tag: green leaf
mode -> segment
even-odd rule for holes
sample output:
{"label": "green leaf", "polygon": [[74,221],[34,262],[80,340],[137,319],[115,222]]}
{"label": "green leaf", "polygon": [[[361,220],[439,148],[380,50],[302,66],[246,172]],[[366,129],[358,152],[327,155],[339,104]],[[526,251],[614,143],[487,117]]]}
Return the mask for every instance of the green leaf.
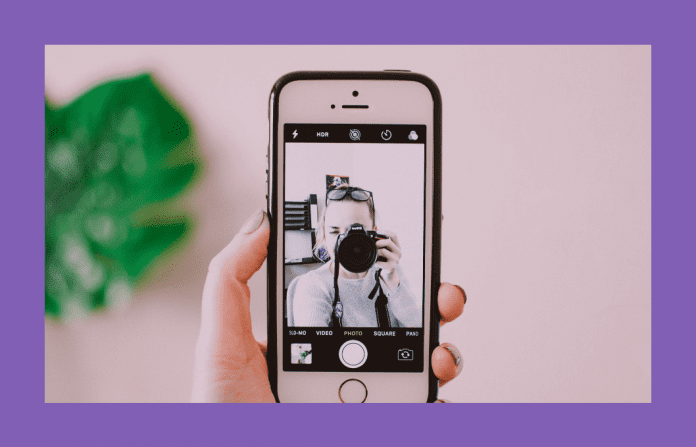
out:
{"label": "green leaf", "polygon": [[[46,98],[45,107],[46,131],[46,175],[45,179],[46,219],[46,267],[52,269],[52,280],[47,277],[46,314],[60,315],[67,302],[92,309],[110,304],[107,290],[124,290],[130,287],[122,284],[124,275],[133,284],[163,252],[185,237],[192,225],[186,220],[172,223],[167,204],[192,183],[201,167],[193,142],[191,126],[183,112],[163,91],[149,73],[111,81],[92,88],[64,107],[55,107]],[[143,226],[141,215],[156,204],[161,224],[150,223]],[[114,280],[119,287],[108,289]]]}
{"label": "green leaf", "polygon": [[165,250],[180,239],[187,231],[190,224],[183,222],[178,223],[159,225],[153,225],[141,228],[138,232],[138,236],[129,243],[127,249],[131,256],[131,262],[124,266],[129,276],[134,277],[138,276],[149,266],[151,262]]}
{"label": "green leaf", "polygon": [[181,192],[194,177],[198,167],[192,163],[168,169],[161,170],[159,174],[152,179],[152,187],[148,190],[149,194],[144,200],[157,202],[167,200]]}
{"label": "green leaf", "polygon": [[45,314],[51,316],[56,317],[60,315],[60,307],[57,299],[46,293],[45,298]]}

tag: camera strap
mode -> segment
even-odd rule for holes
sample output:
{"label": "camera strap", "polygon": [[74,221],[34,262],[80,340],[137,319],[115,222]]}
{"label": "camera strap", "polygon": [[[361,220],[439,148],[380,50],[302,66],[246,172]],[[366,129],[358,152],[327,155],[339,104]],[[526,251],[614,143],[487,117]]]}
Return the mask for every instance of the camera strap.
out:
{"label": "camera strap", "polygon": [[381,269],[377,269],[375,276],[376,284],[368,297],[371,301],[378,293],[377,299],[375,301],[375,308],[377,323],[379,328],[391,328],[387,306],[388,304],[388,299],[384,293],[382,288],[380,279]]}
{"label": "camera strap", "polygon": [[[332,327],[342,327],[343,307],[339,296],[338,277],[339,269],[338,262],[334,262],[334,296],[332,316]],[[338,258],[338,256],[335,257]]]}
{"label": "camera strap", "polygon": [[[388,311],[388,299],[384,293],[382,288],[380,279],[381,269],[377,269],[375,276],[376,284],[368,297],[371,301],[377,295],[375,302],[375,309],[378,328],[390,328],[391,326]],[[342,327],[343,307],[340,298],[338,283],[338,268],[334,265],[334,295],[332,318],[331,327]]]}

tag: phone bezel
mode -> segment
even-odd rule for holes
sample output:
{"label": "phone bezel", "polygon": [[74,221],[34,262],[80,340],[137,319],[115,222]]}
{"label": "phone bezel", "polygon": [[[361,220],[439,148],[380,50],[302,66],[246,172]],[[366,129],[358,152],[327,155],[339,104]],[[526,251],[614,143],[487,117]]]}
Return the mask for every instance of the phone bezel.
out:
{"label": "phone bezel", "polygon": [[[278,378],[282,376],[293,383],[293,389],[302,388],[311,392],[302,394],[302,399],[289,399],[293,401],[338,401],[338,388],[344,379],[358,377],[368,384],[370,396],[399,396],[399,398],[386,400],[424,401],[420,399],[411,399],[408,393],[417,394],[418,383],[427,383],[427,402],[437,399],[438,383],[430,364],[431,353],[439,343],[439,315],[436,299],[440,283],[441,197],[441,100],[439,90],[433,81],[420,74],[398,71],[379,72],[294,72],[281,77],[272,88],[269,104],[270,140],[268,158],[268,210],[271,224],[268,263],[268,364],[271,387],[277,400],[281,402]],[[430,258],[429,269],[431,274],[423,280],[429,281],[430,299],[426,306],[424,330],[428,327],[426,369],[424,373],[384,373],[284,372],[278,358],[279,335],[283,326],[282,315],[282,306],[278,306],[278,296],[282,297],[283,284],[278,288],[278,280],[283,278],[283,260],[278,258],[279,236],[282,243],[276,217],[280,215],[281,195],[279,178],[283,175],[277,167],[284,150],[282,126],[285,122],[312,122],[371,123],[366,118],[370,113],[357,113],[349,117],[340,105],[348,103],[361,104],[385,100],[385,95],[364,96],[363,91],[371,91],[363,81],[408,81],[418,84],[393,84],[395,90],[408,91],[407,85],[420,90],[425,87],[432,102],[432,115],[423,112],[421,123],[427,125],[426,164],[426,217],[426,241],[426,258]],[[316,88],[307,90],[309,96],[303,103],[304,113],[294,113],[301,109],[285,105],[281,113],[281,97],[284,88],[295,81],[349,81],[348,83],[314,84],[323,88],[319,94]],[[338,97],[332,101],[326,97],[327,111],[321,111],[316,104],[317,95],[325,96],[335,89],[337,96],[344,89],[347,94],[339,102]],[[316,384],[317,380],[321,382],[336,382],[336,397],[330,387],[326,390],[309,389],[309,384]],[[393,113],[387,122],[392,124],[409,123]],[[293,110],[292,118],[285,119],[288,110]],[[360,90],[360,96],[352,97],[353,90]],[[333,102],[338,108],[329,111],[328,107]],[[421,96],[419,104],[424,104]]]}

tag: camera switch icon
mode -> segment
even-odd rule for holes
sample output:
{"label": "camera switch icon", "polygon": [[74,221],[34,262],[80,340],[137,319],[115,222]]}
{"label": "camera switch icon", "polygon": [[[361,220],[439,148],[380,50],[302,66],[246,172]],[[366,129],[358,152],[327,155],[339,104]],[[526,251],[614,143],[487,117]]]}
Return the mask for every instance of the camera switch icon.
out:
{"label": "camera switch icon", "polygon": [[415,131],[411,131],[409,135],[408,136],[409,140],[415,141],[418,140],[418,135]]}
{"label": "camera switch icon", "polygon": [[413,350],[409,349],[399,349],[398,352],[398,360],[403,361],[412,361],[414,356],[413,354]]}

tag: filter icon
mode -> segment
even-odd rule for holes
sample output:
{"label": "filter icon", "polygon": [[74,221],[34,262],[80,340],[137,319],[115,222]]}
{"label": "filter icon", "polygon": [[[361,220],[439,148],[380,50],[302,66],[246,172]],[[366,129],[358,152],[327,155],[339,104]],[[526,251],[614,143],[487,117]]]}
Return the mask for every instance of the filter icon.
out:
{"label": "filter icon", "polygon": [[409,140],[415,141],[418,140],[418,135],[415,131],[411,131],[409,135],[408,136]]}

